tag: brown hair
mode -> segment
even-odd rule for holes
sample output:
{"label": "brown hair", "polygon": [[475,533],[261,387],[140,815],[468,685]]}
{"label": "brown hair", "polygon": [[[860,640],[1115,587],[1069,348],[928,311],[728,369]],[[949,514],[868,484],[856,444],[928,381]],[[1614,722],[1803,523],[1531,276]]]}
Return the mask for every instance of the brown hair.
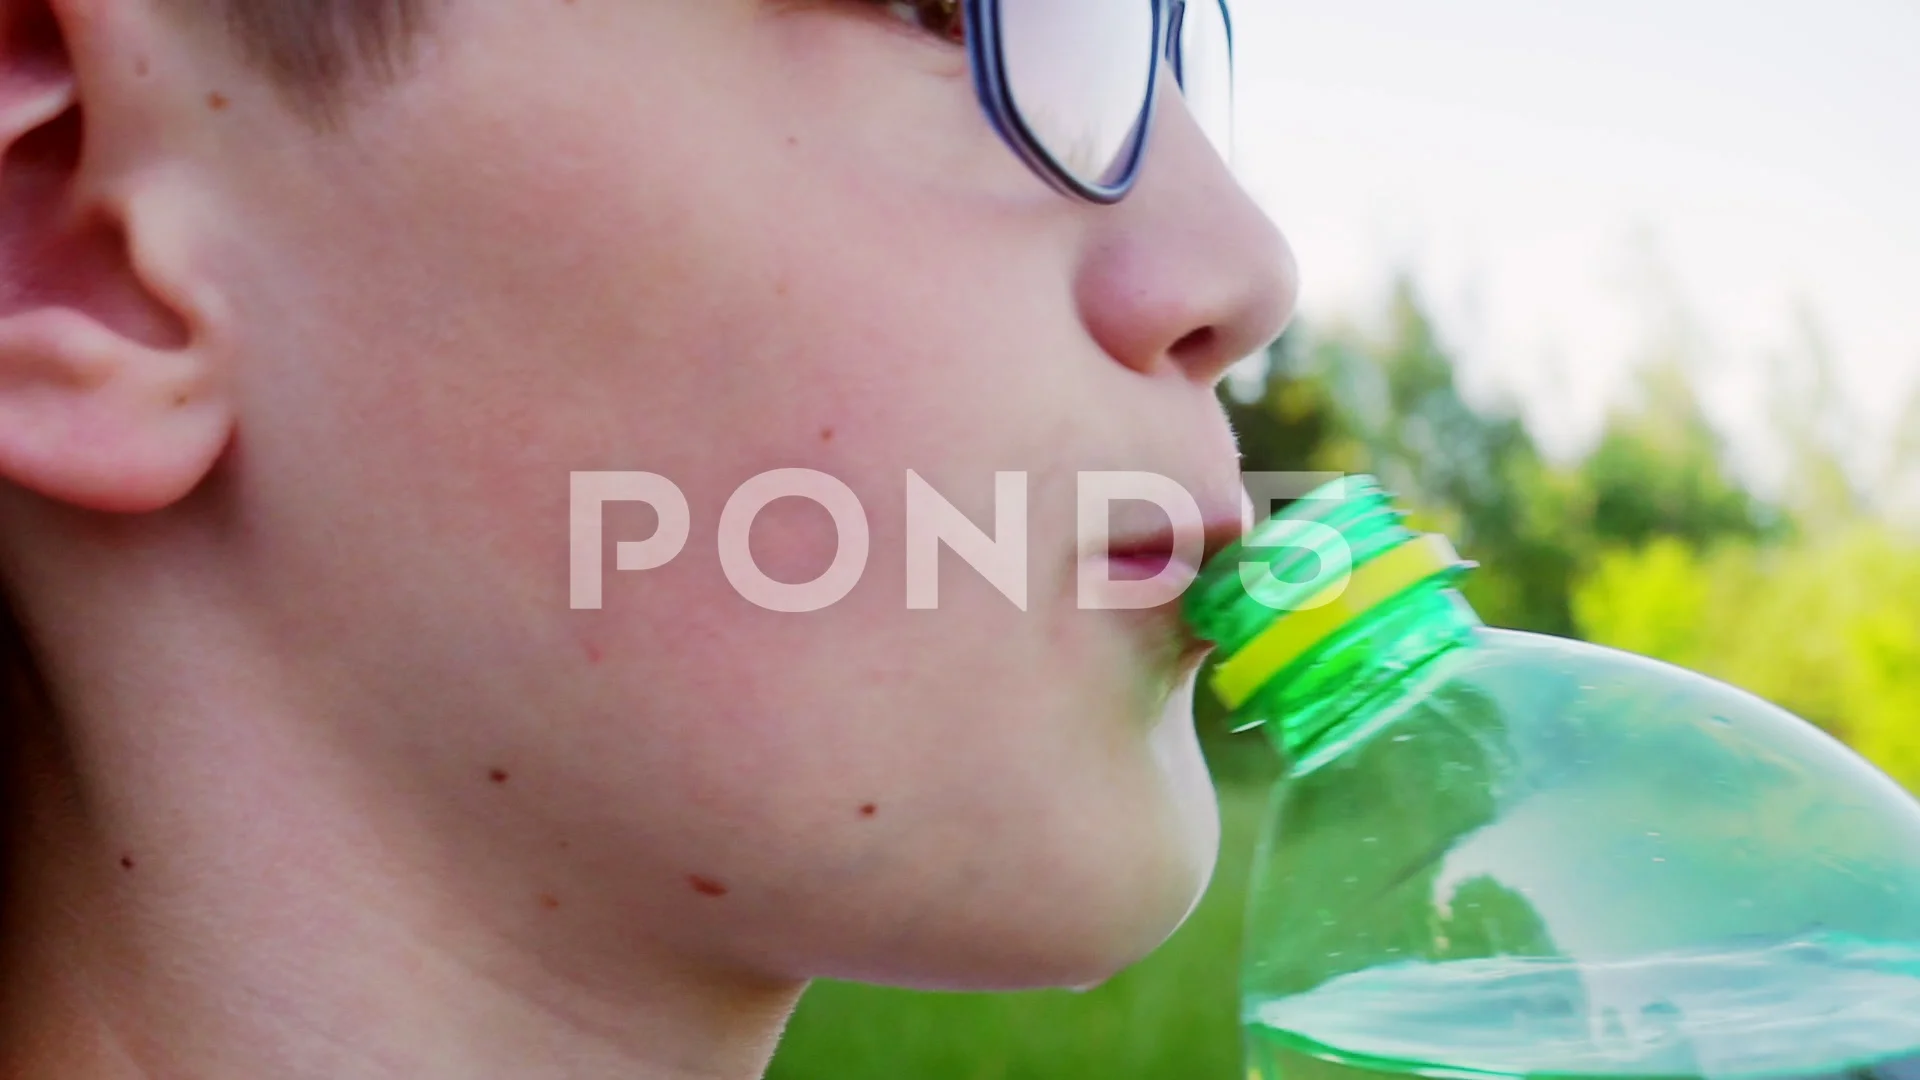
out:
{"label": "brown hair", "polygon": [[7,730],[17,710],[15,703],[20,691],[19,685],[25,666],[24,634],[13,613],[4,591],[0,591],[0,732]]}
{"label": "brown hair", "polygon": [[12,860],[17,819],[22,797],[18,760],[38,682],[36,671],[30,659],[23,630],[11,607],[4,590],[0,590],[0,918],[4,918],[11,894]]}
{"label": "brown hair", "polygon": [[4,588],[0,586],[0,809],[5,807],[6,788],[10,786],[15,744],[23,734],[30,717],[43,703],[45,693],[22,626],[11,605]]}
{"label": "brown hair", "polygon": [[423,27],[427,7],[439,0],[164,0],[186,12],[223,21],[243,56],[293,97],[302,108],[323,113],[331,109],[350,76],[364,73],[381,80],[392,76],[404,60],[413,41]]}
{"label": "brown hair", "polygon": [[[223,20],[242,54],[273,80],[312,105],[330,101],[351,73],[369,69],[377,76],[390,76],[421,27],[427,0],[163,0],[184,13]],[[0,745],[21,723],[34,673],[23,630],[0,587]]]}
{"label": "brown hair", "polygon": [[[353,75],[384,79],[394,76],[424,23],[426,7],[442,0],[161,0],[184,16],[222,21],[241,55],[282,89],[308,114],[326,118]],[[47,696],[23,629],[0,581],[0,904],[6,899],[8,832],[11,827],[19,741],[45,708]]]}

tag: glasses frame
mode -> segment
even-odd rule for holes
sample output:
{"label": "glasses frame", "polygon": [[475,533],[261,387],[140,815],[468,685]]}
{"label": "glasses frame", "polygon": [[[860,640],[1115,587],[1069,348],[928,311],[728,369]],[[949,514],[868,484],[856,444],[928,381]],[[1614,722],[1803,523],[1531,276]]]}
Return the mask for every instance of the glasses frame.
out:
{"label": "glasses frame", "polygon": [[1227,60],[1230,83],[1234,64],[1233,24],[1227,0],[1131,0],[1152,7],[1153,27],[1152,67],[1122,171],[1112,183],[1103,185],[1083,180],[1059,162],[1021,117],[1008,81],[1002,38],[999,0],[962,0],[965,34],[976,91],[987,117],[1000,136],[1029,167],[1061,194],[1099,204],[1115,204],[1124,198],[1136,183],[1151,137],[1162,59],[1172,71],[1177,85],[1184,87],[1185,74],[1179,48],[1188,4],[1218,4],[1227,37]]}

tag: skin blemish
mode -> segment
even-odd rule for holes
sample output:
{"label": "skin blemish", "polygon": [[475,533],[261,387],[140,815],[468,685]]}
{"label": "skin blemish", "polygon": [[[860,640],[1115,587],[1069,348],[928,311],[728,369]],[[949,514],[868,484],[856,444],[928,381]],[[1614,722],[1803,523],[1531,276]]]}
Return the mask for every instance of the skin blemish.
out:
{"label": "skin blemish", "polygon": [[217,111],[224,110],[229,103],[228,97],[217,91],[209,93],[206,100],[210,110]]}
{"label": "skin blemish", "polygon": [[146,56],[142,55],[135,58],[134,71],[136,77],[145,78],[149,72],[149,62]]}
{"label": "skin blemish", "polygon": [[727,895],[728,890],[725,885],[713,879],[700,875],[688,875],[688,883],[693,890],[704,896],[711,897],[721,897]]}
{"label": "skin blemish", "polygon": [[860,813],[862,817],[872,818],[877,812],[877,805],[873,803],[866,803],[860,807]]}
{"label": "skin blemish", "polygon": [[133,870],[135,863],[131,856],[123,855],[120,860],[121,867],[125,870]]}
{"label": "skin blemish", "polygon": [[509,778],[509,774],[504,769],[494,768],[489,773],[489,777],[492,782],[496,784],[505,784]]}
{"label": "skin blemish", "polygon": [[835,428],[829,426],[823,428],[820,435],[822,443],[830,443],[834,438],[836,433]]}
{"label": "skin blemish", "polygon": [[602,660],[604,656],[603,652],[598,645],[591,643],[586,643],[584,649],[586,658],[590,664],[599,664]]}
{"label": "skin blemish", "polygon": [[559,899],[552,894],[548,894],[542,893],[539,898],[539,902],[544,909],[551,911],[558,910],[561,905]]}

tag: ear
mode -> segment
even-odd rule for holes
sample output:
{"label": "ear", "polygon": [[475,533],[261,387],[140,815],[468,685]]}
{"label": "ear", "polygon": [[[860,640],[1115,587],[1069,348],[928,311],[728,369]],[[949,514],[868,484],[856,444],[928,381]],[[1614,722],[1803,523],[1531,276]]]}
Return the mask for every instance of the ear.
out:
{"label": "ear", "polygon": [[102,145],[107,132],[129,133],[136,94],[125,73],[144,67],[109,23],[140,5],[69,0],[0,0],[0,480],[90,511],[138,513],[163,509],[195,488],[216,463],[232,433],[232,409],[220,391],[196,313],[178,300],[189,291],[165,277],[169,263],[181,262],[163,207],[142,202],[138,177],[165,171],[139,168],[158,143],[142,138],[139,147]]}

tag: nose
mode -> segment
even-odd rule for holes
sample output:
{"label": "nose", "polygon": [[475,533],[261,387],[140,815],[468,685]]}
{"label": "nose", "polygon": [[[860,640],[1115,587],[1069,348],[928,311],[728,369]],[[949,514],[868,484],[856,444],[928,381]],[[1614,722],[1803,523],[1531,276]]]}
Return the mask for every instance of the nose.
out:
{"label": "nose", "polygon": [[1260,209],[1233,176],[1189,112],[1164,66],[1150,145],[1133,189],[1119,204],[1086,208],[1095,221],[1075,281],[1076,300],[1084,325],[1111,358],[1145,375],[1171,372],[1211,386],[1235,362],[1261,350],[1278,337],[1294,314],[1299,279],[1292,251],[1274,222]]}

